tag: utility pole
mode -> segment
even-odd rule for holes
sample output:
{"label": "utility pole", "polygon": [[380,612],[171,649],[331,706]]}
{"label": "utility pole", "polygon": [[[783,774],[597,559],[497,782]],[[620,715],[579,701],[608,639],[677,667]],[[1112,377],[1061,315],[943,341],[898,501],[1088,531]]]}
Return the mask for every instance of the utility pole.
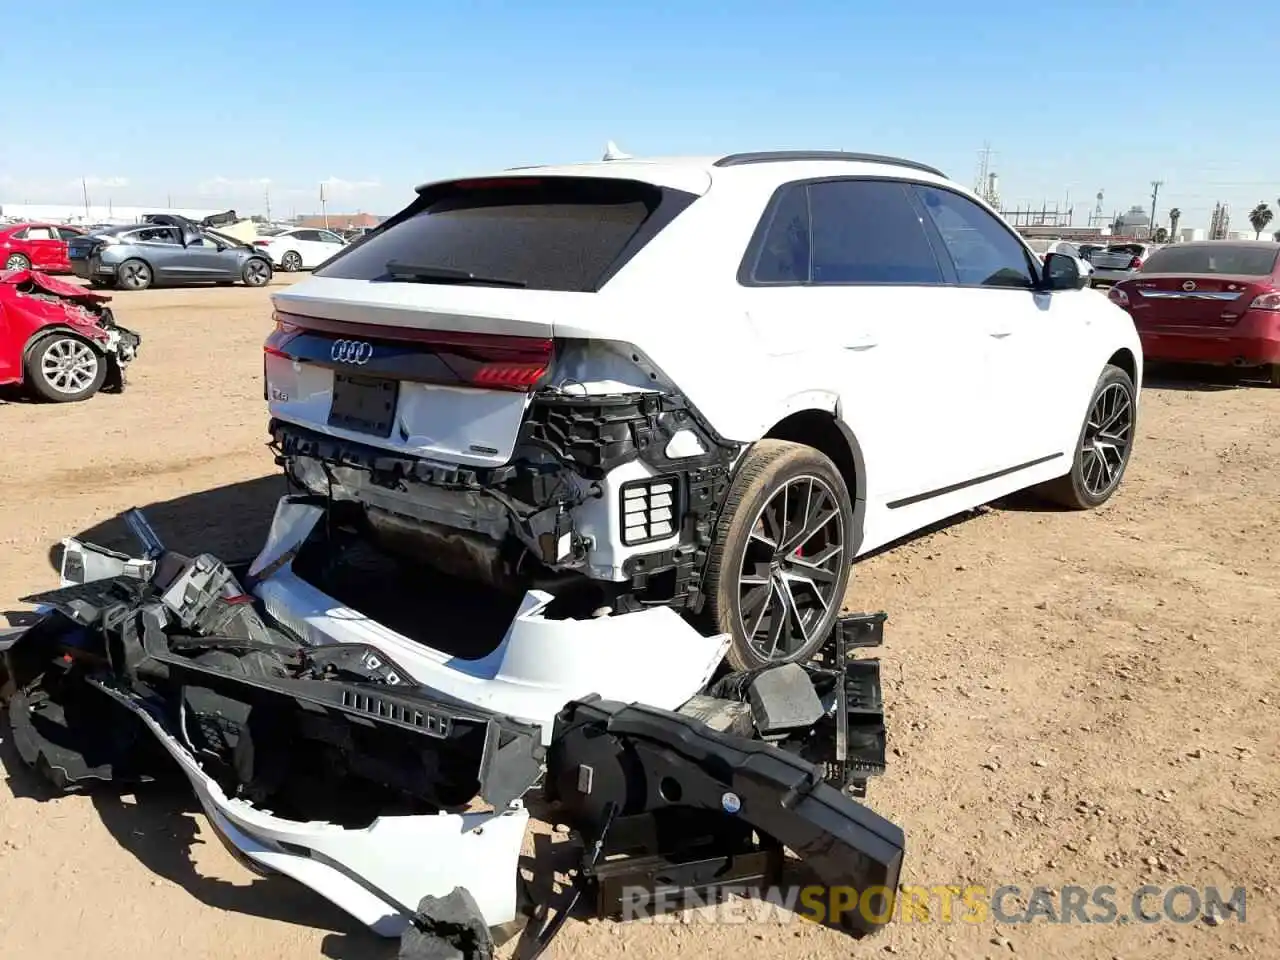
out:
{"label": "utility pole", "polygon": [[271,216],[270,195],[269,188],[265,188],[264,194],[266,211],[266,219],[269,224],[271,221]]}
{"label": "utility pole", "polygon": [[87,191],[87,183],[86,179],[82,177],[82,189],[86,221],[90,221],[90,208],[89,197]]}
{"label": "utility pole", "polygon": [[320,185],[320,201],[322,209],[322,215],[325,229],[329,230],[329,222],[327,212],[326,200],[323,181]]}
{"label": "utility pole", "polygon": [[1159,180],[1155,180],[1151,182],[1153,189],[1151,203],[1150,228],[1150,239],[1154,240],[1156,228],[1156,207],[1159,189],[1163,185],[1163,181]]}

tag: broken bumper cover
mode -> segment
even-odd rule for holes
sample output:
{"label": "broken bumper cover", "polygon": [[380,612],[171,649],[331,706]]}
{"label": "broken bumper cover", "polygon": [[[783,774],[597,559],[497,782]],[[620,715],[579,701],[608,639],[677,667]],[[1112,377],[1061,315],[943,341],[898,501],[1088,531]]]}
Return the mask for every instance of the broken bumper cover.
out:
{"label": "broken bumper cover", "polygon": [[[422,929],[423,905],[463,888],[486,927],[507,924],[522,912],[517,897],[519,859],[529,817],[521,798],[539,785],[591,856],[574,885],[601,916],[615,916],[625,891],[670,884],[692,890],[748,881],[776,883],[784,846],[799,854],[818,883],[859,889],[896,887],[904,843],[902,831],[837,788],[879,771],[848,761],[861,710],[884,761],[877,693],[840,668],[850,648],[877,643],[882,616],[836,633],[833,663],[815,669],[813,686],[832,707],[791,746],[723,732],[683,712],[674,687],[658,691],[666,706],[620,699],[629,663],[650,657],[663,639],[661,621],[636,614],[585,623],[545,621],[519,642],[515,624],[490,672],[425,654],[414,670],[393,654],[395,645],[352,611],[336,611],[314,596],[314,609],[273,619],[269,586],[287,573],[289,544],[308,518],[283,502],[267,545],[253,567],[266,619],[226,568],[211,557],[185,558],[166,552],[138,515],[133,515],[147,555],[133,559],[68,540],[63,589],[30,597],[46,614],[28,629],[1,634],[14,736],[23,759],[62,786],[137,773],[144,744],[159,748],[181,768],[216,831],[233,852],[258,868],[292,876],[385,937]],[[314,775],[292,759],[319,745],[320,769],[340,760],[339,778],[417,800],[407,813],[398,801],[355,823],[349,817],[299,814],[290,797],[290,777]],[[626,633],[627,661],[602,664],[571,639],[575,628],[594,628],[607,637],[609,619],[647,624],[648,635]],[[559,628],[573,653],[596,665],[592,674],[544,663]],[[834,716],[837,763],[808,756],[803,740],[822,739]],[[325,630],[353,629],[362,640],[338,643]],[[850,915],[851,932],[864,933],[876,925]],[[716,695],[738,682],[732,674],[711,688]],[[705,687],[703,663],[685,681]],[[428,686],[415,673],[457,679]],[[288,623],[300,619],[311,629],[294,635]],[[569,687],[552,683],[557,669],[571,678]],[[544,947],[553,923],[534,936]],[[477,798],[492,810],[474,813]]]}
{"label": "broken bumper cover", "polygon": [[[481,659],[457,658],[409,638],[335,600],[294,573],[291,562],[325,513],[306,496],[281,498],[264,547],[249,569],[248,578],[270,617],[313,645],[368,643],[395,659],[418,684],[474,705],[540,725],[548,743],[556,715],[567,702],[594,694],[625,702],[640,702],[664,709],[677,709],[705,687],[727,651],[729,635],[704,637],[671,608],[656,607],[630,614],[585,620],[551,619],[544,614],[553,597],[544,591],[529,590],[499,645]],[[423,625],[429,642],[431,624]]]}
{"label": "broken bumper cover", "polygon": [[206,774],[192,753],[149,713],[130,698],[116,694],[119,703],[142,720],[187,777],[212,827],[234,854],[270,871],[286,875],[314,890],[378,934],[389,937],[401,936],[422,896],[443,896],[459,885],[470,891],[484,917],[496,924],[514,919],[517,910],[515,876],[529,816],[518,800],[501,812],[380,817],[367,827],[352,829],[325,822],[297,822],[275,816],[245,801],[227,796],[219,784]]}

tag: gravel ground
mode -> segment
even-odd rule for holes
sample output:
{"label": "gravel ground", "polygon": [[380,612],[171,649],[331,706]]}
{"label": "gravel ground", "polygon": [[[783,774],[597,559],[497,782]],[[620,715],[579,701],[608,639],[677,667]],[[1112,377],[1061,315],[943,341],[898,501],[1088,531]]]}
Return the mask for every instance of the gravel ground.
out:
{"label": "gravel ground", "polygon": [[[1147,386],[1136,454],[1121,492],[1108,507],[1089,515],[1054,512],[1020,502],[985,509],[858,564],[849,605],[888,611],[885,680],[892,754],[888,776],[873,784],[868,803],[904,826],[908,839],[904,884],[1046,887],[1111,885],[1122,915],[1141,884],[1246,887],[1247,916],[1153,923],[998,923],[957,909],[950,922],[902,922],[859,944],[800,921],[570,924],[550,957],[663,956],[694,949],[722,956],[870,957],[886,953],[920,958],[1022,956],[1084,960],[1274,956],[1277,931],[1279,656],[1280,389],[1177,381]],[[142,504],[171,545],[241,557],[257,548],[281,488],[265,445],[260,346],[269,326],[268,291],[236,288],[117,294],[117,316],[146,338],[126,393],[66,407],[0,400],[0,608],[18,608],[17,596],[56,583],[49,550],[68,533],[119,542],[118,511]],[[395,955],[319,898],[285,880],[254,878],[227,856],[187,797],[163,790],[50,799],[5,746],[0,823],[0,956],[224,958],[375,958]]]}

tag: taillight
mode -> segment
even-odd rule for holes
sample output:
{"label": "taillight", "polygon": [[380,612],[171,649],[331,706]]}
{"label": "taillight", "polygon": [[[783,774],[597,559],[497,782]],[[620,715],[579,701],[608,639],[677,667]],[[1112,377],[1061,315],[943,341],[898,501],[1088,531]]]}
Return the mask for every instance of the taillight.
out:
{"label": "taillight", "polygon": [[1113,302],[1123,307],[1128,307],[1130,302],[1127,293],[1122,289],[1115,287],[1111,287],[1108,293],[1108,298]]}
{"label": "taillight", "polygon": [[289,341],[302,332],[302,328],[298,325],[283,319],[277,314],[273,313],[274,329],[267,339],[264,344],[264,354],[288,359],[292,359],[291,355],[283,349]]}
{"label": "taillight", "polygon": [[1141,258],[1137,256],[1133,256],[1129,264],[1129,269],[1136,270],[1140,268],[1143,262]]}
{"label": "taillight", "polygon": [[1276,311],[1280,311],[1280,291],[1276,291],[1257,296],[1251,303],[1249,309]]}
{"label": "taillight", "polygon": [[261,239],[253,241],[253,246],[260,247],[265,247],[269,246],[271,241]]}
{"label": "taillight", "polygon": [[498,388],[521,389],[536,386],[545,374],[548,366],[547,361],[532,361],[528,362],[501,362],[487,363],[476,370],[471,381],[477,385]]}
{"label": "taillight", "polygon": [[544,381],[554,361],[554,341],[547,338],[399,327],[384,327],[275,313],[275,328],[264,344],[264,354],[306,363],[312,362],[370,376],[388,377],[400,380],[470,386],[493,390],[532,391]]}

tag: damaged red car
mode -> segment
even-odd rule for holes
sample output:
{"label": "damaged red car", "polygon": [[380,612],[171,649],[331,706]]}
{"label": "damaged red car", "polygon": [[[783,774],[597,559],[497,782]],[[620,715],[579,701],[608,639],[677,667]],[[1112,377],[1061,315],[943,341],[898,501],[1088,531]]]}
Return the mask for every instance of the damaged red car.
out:
{"label": "damaged red car", "polygon": [[136,356],[141,340],[140,335],[117,324],[108,305],[109,297],[26,269],[0,271],[0,385],[21,384],[37,397],[51,402],[72,402],[86,399],[99,391],[119,392],[123,389],[125,368]]}

